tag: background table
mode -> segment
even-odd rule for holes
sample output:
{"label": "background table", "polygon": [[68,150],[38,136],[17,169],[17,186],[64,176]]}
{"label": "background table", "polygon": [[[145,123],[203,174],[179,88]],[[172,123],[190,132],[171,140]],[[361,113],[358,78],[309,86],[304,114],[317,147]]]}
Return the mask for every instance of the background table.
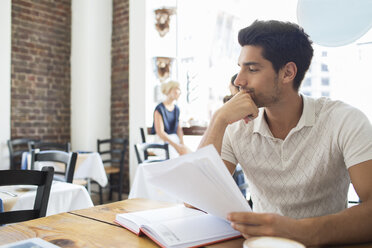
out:
{"label": "background table", "polygon": [[[107,177],[101,157],[96,151],[91,153],[78,153],[77,159],[74,176],[74,179],[87,179],[96,181],[100,186],[105,187],[108,182]],[[65,167],[58,166],[58,163],[48,162],[36,162],[35,165],[35,169],[39,169],[44,166],[53,166],[56,171],[64,171]],[[31,165],[30,166],[31,157],[28,151],[22,154],[22,168],[25,169],[27,168],[30,169]]]}
{"label": "background table", "polygon": [[[79,185],[67,183],[63,182],[53,181],[50,194],[47,211],[47,216],[79,209],[92,207],[93,205],[92,201],[85,187]],[[13,193],[17,194],[17,197],[10,196],[4,193],[0,193],[0,197],[3,201],[4,211],[15,210],[33,209],[36,192],[36,186],[1,186],[0,189]]]}
{"label": "background table", "polygon": [[179,203],[181,202],[176,198],[164,192],[164,191],[148,182],[142,164],[141,164],[137,167],[135,175],[130,191],[128,198],[130,199],[135,198],[143,198],[160,201]]}
{"label": "background table", "polygon": [[[132,199],[94,207],[51,216],[6,226],[0,228],[0,245],[22,240],[29,238],[38,237],[62,247],[76,248],[81,247],[123,247],[146,248],[159,247],[146,236],[137,236],[131,232],[113,222],[117,213],[122,213],[162,207],[172,206],[173,204],[142,199]],[[206,246],[213,248],[241,248],[244,241],[244,238],[240,238]],[[354,248],[372,248],[372,243],[368,244],[343,246],[335,246],[333,247]]]}

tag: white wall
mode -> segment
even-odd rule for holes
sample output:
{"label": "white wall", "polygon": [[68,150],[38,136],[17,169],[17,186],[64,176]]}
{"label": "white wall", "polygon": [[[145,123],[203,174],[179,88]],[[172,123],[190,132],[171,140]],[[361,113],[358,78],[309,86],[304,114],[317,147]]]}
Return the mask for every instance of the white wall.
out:
{"label": "white wall", "polygon": [[0,169],[9,169],[9,156],[8,149],[6,143],[10,136],[10,96],[11,74],[11,6],[11,0],[1,0],[0,3]]}
{"label": "white wall", "polygon": [[137,163],[134,150],[134,144],[140,142],[140,136],[139,127],[145,127],[146,106],[146,95],[144,94],[146,87],[146,35],[146,0],[130,0],[129,5],[129,120],[130,140],[129,144],[130,152],[130,159],[129,163],[130,175],[130,181],[132,182],[137,167]]}
{"label": "white wall", "polygon": [[73,150],[77,150],[96,151],[96,139],[110,138],[110,106],[111,102],[110,98],[111,94],[111,44],[112,22],[112,0],[72,0],[72,27],[71,50],[71,142]]}

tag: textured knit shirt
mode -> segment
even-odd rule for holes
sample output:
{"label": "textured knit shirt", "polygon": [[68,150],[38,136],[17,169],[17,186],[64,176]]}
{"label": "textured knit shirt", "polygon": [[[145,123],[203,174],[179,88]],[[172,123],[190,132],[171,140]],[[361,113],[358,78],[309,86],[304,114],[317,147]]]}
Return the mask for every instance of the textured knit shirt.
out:
{"label": "textured knit shirt", "polygon": [[347,194],[350,182],[348,168],[359,163],[372,159],[372,127],[366,116],[358,110],[340,101],[332,101],[327,98],[314,99],[303,95],[303,113],[298,123],[288,134],[284,140],[274,138],[268,126],[264,116],[264,109],[260,109],[258,117],[247,124],[243,121],[238,121],[227,127],[224,136],[222,148],[222,159],[235,164],[239,163],[247,177],[253,203],[253,211],[258,212],[277,213],[288,217],[299,218],[321,216],[338,212],[347,207]]}

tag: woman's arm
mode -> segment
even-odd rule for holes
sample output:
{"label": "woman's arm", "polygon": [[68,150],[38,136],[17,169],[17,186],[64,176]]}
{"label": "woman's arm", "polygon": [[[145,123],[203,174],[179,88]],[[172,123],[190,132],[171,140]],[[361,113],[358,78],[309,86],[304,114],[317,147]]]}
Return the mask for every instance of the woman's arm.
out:
{"label": "woman's arm", "polygon": [[177,131],[177,136],[179,137],[180,143],[180,144],[184,145],[183,134],[184,136],[182,128],[180,124],[178,124]]}
{"label": "woman's arm", "polygon": [[164,130],[164,124],[163,119],[160,113],[156,110],[154,113],[154,124],[156,133],[163,141],[167,142],[175,148],[177,152],[181,155],[187,153],[187,148],[182,145],[176,143],[170,139],[168,135]]}

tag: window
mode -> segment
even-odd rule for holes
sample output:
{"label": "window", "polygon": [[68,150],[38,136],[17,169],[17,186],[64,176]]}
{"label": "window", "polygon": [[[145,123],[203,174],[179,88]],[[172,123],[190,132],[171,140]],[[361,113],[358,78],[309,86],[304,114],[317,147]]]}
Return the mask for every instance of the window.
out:
{"label": "window", "polygon": [[303,91],[302,93],[307,96],[311,96],[313,94],[309,91]]}
{"label": "window", "polygon": [[328,91],[322,91],[321,94],[321,96],[325,97],[329,97],[330,96],[330,92]]}
{"label": "window", "polygon": [[[230,93],[228,87],[231,76],[240,71],[237,62],[241,48],[237,40],[238,31],[251,23],[256,19],[265,20],[274,19],[284,21],[297,22],[297,0],[288,0],[285,9],[280,1],[272,0],[251,2],[242,0],[234,0],[232,5],[229,1],[217,1],[219,5],[212,0],[199,1],[195,0],[177,1],[177,13],[171,20],[172,27],[169,33],[163,38],[156,36],[158,43],[156,47],[162,46],[164,51],[161,55],[175,58],[172,70],[172,79],[180,81],[182,92],[178,104],[182,109],[182,121],[192,120],[209,121],[213,112],[223,104],[222,98]],[[325,96],[330,96],[335,100],[344,101],[362,110],[372,121],[372,109],[365,101],[372,90],[371,85],[372,75],[369,68],[372,63],[372,28],[362,38],[347,46],[329,48],[313,43],[314,57],[302,83],[301,92],[305,95],[316,97]],[[170,46],[167,42],[177,36],[177,47]],[[148,112],[152,114],[157,101],[150,104]],[[153,49],[148,49],[150,57],[159,54]],[[156,2],[158,7],[164,5],[164,1],[155,0],[147,2]],[[154,73],[149,73],[149,82],[155,82]],[[148,31],[154,33],[152,19]],[[268,4],[276,11],[269,12],[267,8]],[[149,123],[152,124],[152,115],[148,115]]]}
{"label": "window", "polygon": [[303,86],[306,87],[311,87],[312,83],[311,78],[305,78],[304,83],[303,81]]}
{"label": "window", "polygon": [[324,86],[329,86],[329,78],[322,78],[321,81],[321,85]]}

